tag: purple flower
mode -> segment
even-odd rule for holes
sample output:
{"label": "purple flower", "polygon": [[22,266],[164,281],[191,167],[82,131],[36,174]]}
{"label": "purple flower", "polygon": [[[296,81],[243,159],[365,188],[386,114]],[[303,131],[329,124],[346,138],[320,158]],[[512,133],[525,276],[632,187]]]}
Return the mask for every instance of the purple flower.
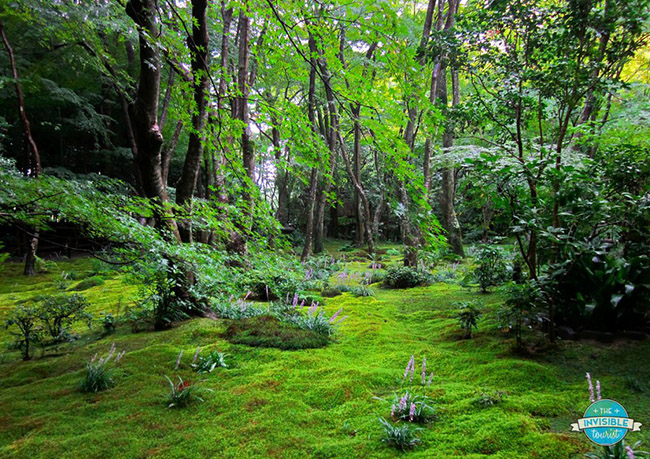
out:
{"label": "purple flower", "polygon": [[342,313],[343,308],[340,308],[330,319],[330,323],[333,323],[340,313],[341,311]]}
{"label": "purple flower", "polygon": [[265,285],[265,289],[266,297],[267,301],[269,298],[269,290],[268,285]]}
{"label": "purple flower", "polygon": [[416,408],[416,407],[415,403],[412,402],[410,407],[409,416],[410,422],[413,422],[415,414]]}
{"label": "purple flower", "polygon": [[303,299],[300,304],[301,309],[303,306],[304,308],[305,302],[305,300]]}
{"label": "purple flower", "polygon": [[317,302],[314,303],[312,300],[312,303],[308,311],[308,314],[311,315],[315,312],[318,308],[319,303]]}
{"label": "purple flower", "polygon": [[601,387],[600,382],[598,379],[596,385],[597,396],[597,400],[601,400]]}
{"label": "purple flower", "polygon": [[404,373],[404,379],[406,379],[411,368],[411,367],[414,363],[414,356],[412,355],[408,363]]}
{"label": "purple flower", "polygon": [[391,411],[391,418],[394,418],[395,414],[395,406],[393,403]]}
{"label": "purple flower", "polygon": [[626,446],[626,448],[625,448],[628,459],[635,459],[635,456],[633,451],[630,446]]}
{"label": "purple flower", "polygon": [[298,304],[298,301],[299,297],[298,293],[295,293],[294,296],[292,304],[293,307],[296,308]]}
{"label": "purple flower", "polygon": [[421,376],[422,381],[422,385],[425,385],[426,379],[426,357],[423,357],[422,367]]}
{"label": "purple flower", "polygon": [[247,301],[248,297],[253,293],[249,290],[246,294],[244,298],[245,301],[246,299]]}
{"label": "purple flower", "polygon": [[408,392],[406,392],[402,398],[400,400],[398,407],[398,411],[402,412],[406,407],[407,400],[408,396]]}
{"label": "purple flower", "polygon": [[429,387],[432,383],[433,376],[433,372],[432,371],[428,380],[427,387]]}
{"label": "purple flower", "polygon": [[588,371],[586,374],[586,378],[587,378],[590,396],[590,400],[593,404],[594,400],[595,402],[594,391],[590,374]]}

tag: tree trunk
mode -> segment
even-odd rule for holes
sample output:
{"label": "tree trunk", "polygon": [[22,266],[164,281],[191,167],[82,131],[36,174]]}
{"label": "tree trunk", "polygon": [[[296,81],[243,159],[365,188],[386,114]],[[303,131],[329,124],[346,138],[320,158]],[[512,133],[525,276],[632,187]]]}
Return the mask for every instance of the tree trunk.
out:
{"label": "tree trunk", "polygon": [[[305,241],[300,261],[304,261],[309,258],[312,252],[314,229],[315,208],[316,204],[318,177],[318,167],[312,167],[310,177],[307,206],[307,218],[305,228]],[[309,82],[308,105],[308,116],[312,131],[314,143],[316,142],[319,135],[316,123],[315,90],[316,88],[316,63],[315,59],[316,45],[311,32],[309,35],[309,47],[312,55]]]}
{"label": "tree trunk", "polygon": [[[30,124],[25,108],[25,104],[14,55],[13,51],[5,32],[4,25],[0,20],[0,33],[9,58],[20,116],[23,126],[27,147],[26,156],[24,161],[23,170],[24,174],[33,178],[38,178],[42,171],[40,157],[37,146],[32,136]],[[39,233],[38,228],[28,227],[29,243],[25,259],[24,275],[31,276],[35,274],[35,263],[39,240]]]}
{"label": "tree trunk", "polygon": [[158,207],[156,219],[158,225],[165,224],[172,232],[178,241],[180,237],[175,221],[168,216],[164,206],[168,201],[168,197],[165,184],[162,177],[162,167],[161,152],[163,141],[163,137],[157,122],[158,110],[158,103],[160,92],[160,62],[157,46],[150,41],[152,37],[156,37],[158,33],[156,0],[130,0],[126,6],[126,11],[137,26],[139,35],[140,69],[139,81],[135,99],[129,108],[129,113],[134,139],[137,149],[136,163],[142,180],[142,186],[145,196],[151,199]]}
{"label": "tree trunk", "polygon": [[[207,24],[207,0],[192,0],[192,36],[188,38],[188,47],[190,52],[192,75],[194,79],[193,88],[194,105],[192,113],[192,129],[190,133],[186,156],[180,181],[177,186],[176,203],[191,212],[191,200],[193,196],[203,154],[203,133],[207,119],[208,72],[209,40]],[[192,242],[192,231],[189,222],[179,222],[179,230],[183,241]]]}

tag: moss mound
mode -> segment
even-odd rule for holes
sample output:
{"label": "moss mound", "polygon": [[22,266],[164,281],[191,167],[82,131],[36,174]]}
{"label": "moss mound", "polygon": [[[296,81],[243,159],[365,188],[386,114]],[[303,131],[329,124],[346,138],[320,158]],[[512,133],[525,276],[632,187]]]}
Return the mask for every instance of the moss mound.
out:
{"label": "moss mound", "polygon": [[269,314],[236,321],[229,326],[224,335],[225,339],[236,344],[243,344],[254,347],[268,347],[286,350],[293,350],[325,347],[328,343],[330,338],[310,330],[304,330],[283,322]]}
{"label": "moss mound", "polygon": [[105,281],[102,277],[98,276],[92,276],[81,281],[74,287],[69,290],[76,291],[83,291],[97,286],[104,285]]}

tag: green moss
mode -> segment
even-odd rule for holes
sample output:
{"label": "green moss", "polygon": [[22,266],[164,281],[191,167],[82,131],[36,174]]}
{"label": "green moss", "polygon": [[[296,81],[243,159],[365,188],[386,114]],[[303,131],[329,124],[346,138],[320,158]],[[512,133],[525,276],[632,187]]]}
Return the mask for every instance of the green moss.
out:
{"label": "green moss", "polygon": [[[515,356],[497,326],[496,311],[503,299],[498,292],[483,296],[450,283],[405,290],[376,289],[375,298],[356,298],[347,293],[328,299],[325,309],[329,315],[341,308],[347,317],[332,341],[325,347],[289,351],[233,344],[223,337],[230,321],[197,319],[181,323],[167,331],[132,334],[126,325],[118,326],[115,333],[103,338],[99,324],[90,332],[80,327],[81,339],[23,363],[15,350],[0,355],[0,457],[85,457],[342,457],[391,458],[396,452],[381,443],[378,417],[389,417],[391,407],[375,397],[386,399],[406,388],[421,391],[416,370],[414,384],[404,386],[401,377],[410,355],[416,355],[418,367],[424,355],[434,375],[432,387],[423,392],[435,399],[441,418],[421,432],[423,446],[409,453],[409,457],[579,458],[592,447],[582,434],[570,433],[569,424],[579,418],[589,402],[584,375],[587,370],[602,383],[603,395],[620,401],[635,419],[650,419],[650,397],[629,387],[628,377],[650,382],[650,342],[603,344],[580,342],[560,343],[557,349],[528,358]],[[92,268],[90,260],[61,261],[47,273],[25,279],[18,264],[4,264],[0,276],[0,318],[17,303],[39,294],[57,293],[54,281],[64,271],[74,270],[82,276]],[[82,394],[76,390],[86,362],[96,353],[104,355],[113,343],[126,353],[114,373],[115,386],[99,394]],[[103,311],[117,314],[129,305],[137,288],[117,276],[84,292],[96,316]],[[204,403],[197,403],[177,413],[163,406],[168,389],[164,376],[197,382],[206,389]],[[485,305],[485,316],[474,339],[458,341],[454,302],[480,299]],[[228,353],[229,370],[198,377],[189,364],[198,347]],[[482,391],[506,391],[502,404],[478,409],[471,401]],[[650,431],[628,434],[630,441],[642,440],[647,449],[650,442]],[[367,272],[367,262],[345,264],[346,271]],[[6,345],[11,337],[0,327],[0,344]],[[180,350],[184,353],[178,370],[174,370]],[[344,245],[342,241],[327,242],[327,247]]]}
{"label": "green moss", "polygon": [[232,322],[223,336],[232,343],[258,347],[276,348],[286,350],[306,349],[322,347],[328,344],[329,337],[310,330],[304,330],[283,322],[272,316],[264,315]]}
{"label": "green moss", "polygon": [[69,290],[78,291],[82,291],[87,290],[91,288],[99,286],[104,285],[105,281],[102,277],[98,276],[92,276],[81,281],[76,285]]}

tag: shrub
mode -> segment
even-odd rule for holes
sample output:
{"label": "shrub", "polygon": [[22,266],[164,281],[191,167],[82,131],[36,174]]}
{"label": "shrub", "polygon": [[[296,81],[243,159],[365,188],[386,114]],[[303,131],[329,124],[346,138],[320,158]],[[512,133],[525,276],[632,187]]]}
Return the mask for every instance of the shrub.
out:
{"label": "shrub", "polygon": [[226,354],[220,352],[216,350],[209,353],[206,357],[199,357],[198,361],[190,366],[198,373],[210,373],[216,368],[229,368],[225,361]]}
{"label": "shrub", "polygon": [[382,418],[378,418],[384,429],[383,433],[382,442],[384,442],[390,446],[392,446],[401,451],[405,451],[413,448],[422,442],[417,436],[416,433],[423,429],[412,427],[409,423],[394,426],[389,422]]}
{"label": "shrub", "polygon": [[288,350],[316,348],[322,347],[328,344],[329,340],[328,336],[308,329],[301,329],[291,324],[269,315],[262,315],[233,322],[225,332],[224,337],[232,343],[258,347],[267,347]]}
{"label": "shrub", "polygon": [[101,320],[102,328],[103,326],[104,333],[108,334],[114,332],[116,328],[117,320],[113,315],[114,314],[107,313],[109,314],[104,314]]}
{"label": "shrub", "polygon": [[89,289],[97,286],[104,285],[105,282],[103,278],[99,276],[94,276],[85,279],[79,282],[72,290],[77,291],[81,291]]}
{"label": "shrub", "polygon": [[498,315],[501,325],[515,332],[516,342],[517,349],[521,349],[522,345],[522,335],[525,328],[530,329],[537,325],[539,325],[549,320],[545,314],[547,307],[547,301],[545,293],[539,282],[531,280],[523,284],[516,284],[511,286],[508,291],[505,303],[499,310]]}
{"label": "shrub", "polygon": [[173,383],[171,379],[165,375],[166,378],[170,386],[170,392],[166,402],[168,408],[181,408],[186,406],[191,403],[195,399],[202,402],[204,401],[197,393],[195,385],[188,381],[185,381],[178,375],[178,383]]}
{"label": "shrub", "polygon": [[32,305],[19,305],[11,312],[5,323],[8,330],[12,326],[18,329],[18,332],[11,332],[16,338],[16,345],[21,351],[23,360],[29,360],[31,357],[31,345],[39,341],[41,329],[38,324],[39,321],[37,308]]}
{"label": "shrub", "polygon": [[395,420],[400,420],[408,422],[421,423],[427,423],[437,419],[437,412],[434,406],[431,398],[423,395],[414,395],[407,391],[401,398],[398,394],[394,394],[391,406],[391,418]]}
{"label": "shrub", "polygon": [[132,333],[137,333],[151,326],[152,321],[153,317],[151,310],[139,308],[128,308],[125,312],[124,317],[131,326]]}
{"label": "shrub", "polygon": [[398,250],[393,248],[389,248],[391,249],[386,250],[386,255],[393,256],[400,256],[401,254],[402,253]]}
{"label": "shrub", "polygon": [[47,332],[55,342],[63,341],[69,337],[69,328],[74,322],[85,321],[90,329],[92,317],[86,310],[89,305],[86,299],[83,295],[77,294],[69,295],[61,294],[59,295],[39,296],[34,299],[38,304],[38,317],[42,322]]}
{"label": "shrub", "polygon": [[478,329],[477,321],[482,315],[482,314],[478,307],[480,303],[472,301],[473,302],[459,302],[454,304],[459,307],[459,311],[456,317],[459,322],[460,327],[465,331],[465,338],[470,339],[472,336],[472,329]]}
{"label": "shrub", "polygon": [[431,279],[431,275],[427,272],[413,267],[400,266],[398,267],[389,267],[386,273],[386,276],[383,282],[384,285],[390,288],[402,289],[420,286],[430,283]]}
{"label": "shrub", "polygon": [[491,246],[481,246],[478,251],[475,258],[478,266],[475,268],[474,275],[483,293],[487,293],[489,287],[498,285],[505,281],[507,277],[507,267],[502,253],[498,248]]}
{"label": "shrub", "polygon": [[[98,392],[106,390],[114,386],[114,381],[112,376],[113,370],[108,365],[115,352],[115,346],[113,343],[106,357],[102,357],[98,359],[96,354],[92,359],[86,363],[84,376],[78,388],[83,392]],[[118,364],[124,354],[124,350],[116,355],[115,364]]]}

